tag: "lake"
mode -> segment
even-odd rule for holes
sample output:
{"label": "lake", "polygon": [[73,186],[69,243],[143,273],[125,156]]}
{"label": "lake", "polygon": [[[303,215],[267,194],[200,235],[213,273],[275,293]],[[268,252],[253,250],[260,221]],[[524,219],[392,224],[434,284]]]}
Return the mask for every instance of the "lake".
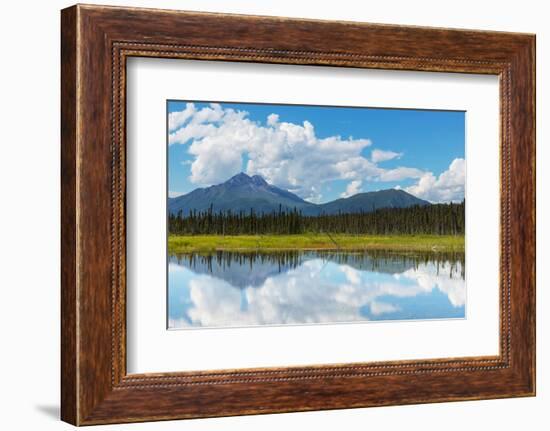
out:
{"label": "lake", "polygon": [[376,250],[355,252],[343,251],[234,252],[222,251],[209,254],[192,253],[168,256],[168,328],[173,329],[216,327],[240,327],[266,325],[346,323],[368,321],[390,321],[464,318],[466,297],[464,253],[403,253]]}

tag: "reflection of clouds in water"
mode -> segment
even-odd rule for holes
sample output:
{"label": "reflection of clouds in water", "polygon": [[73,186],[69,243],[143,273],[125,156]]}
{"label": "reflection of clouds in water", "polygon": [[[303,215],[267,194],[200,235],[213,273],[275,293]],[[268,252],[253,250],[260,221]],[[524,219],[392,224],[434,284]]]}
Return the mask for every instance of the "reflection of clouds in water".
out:
{"label": "reflection of clouds in water", "polygon": [[[428,292],[436,288],[446,295],[453,306],[458,307],[465,305],[466,295],[465,282],[459,277],[450,277],[450,264],[440,264],[439,269],[439,276],[437,272],[436,264],[431,263],[415,271],[412,269],[405,271],[402,276],[415,282],[423,289]],[[399,274],[397,278],[401,277]]]}
{"label": "reflection of clouds in water", "polygon": [[448,296],[449,308],[463,306],[465,302],[465,282],[458,276],[450,277],[451,264],[439,264],[439,270],[434,263],[421,264],[415,269],[407,269],[403,273],[394,275],[355,269],[350,266],[313,258],[294,269],[267,278],[261,287],[241,289],[235,287],[223,280],[207,275],[197,274],[179,265],[170,264],[170,272],[175,267],[188,273],[186,285],[191,306],[179,309],[177,313],[170,312],[170,327],[249,326],[255,325],[345,322],[370,320],[362,310],[369,309],[368,316],[375,319],[386,313],[394,313],[400,310],[399,299],[429,294],[436,289]]}
{"label": "reflection of clouds in water", "polygon": [[173,262],[169,262],[168,264],[168,268],[169,274],[179,273],[183,273],[188,271],[185,267],[179,264]]}
{"label": "reflection of clouds in water", "polygon": [[401,310],[398,306],[387,303],[382,302],[372,301],[370,305],[370,310],[373,315],[378,315],[386,313],[395,312]]}

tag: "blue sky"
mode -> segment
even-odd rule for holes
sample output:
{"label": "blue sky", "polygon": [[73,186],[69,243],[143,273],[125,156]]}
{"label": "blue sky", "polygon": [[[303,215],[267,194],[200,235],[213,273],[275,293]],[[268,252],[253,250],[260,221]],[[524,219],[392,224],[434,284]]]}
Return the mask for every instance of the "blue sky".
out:
{"label": "blue sky", "polygon": [[288,105],[168,101],[168,186],[170,196],[185,194],[197,188],[220,183],[240,172],[260,175],[272,184],[291,191],[312,202],[325,202],[357,193],[390,188],[401,188],[419,197],[435,202],[461,201],[464,197],[465,177],[465,113],[461,111],[440,111]]}

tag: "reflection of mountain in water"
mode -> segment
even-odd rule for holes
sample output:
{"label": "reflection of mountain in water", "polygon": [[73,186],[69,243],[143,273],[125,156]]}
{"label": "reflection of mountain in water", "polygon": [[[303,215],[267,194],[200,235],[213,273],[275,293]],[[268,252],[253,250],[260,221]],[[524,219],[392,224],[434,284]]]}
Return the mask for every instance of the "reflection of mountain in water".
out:
{"label": "reflection of mountain in water", "polygon": [[236,288],[261,287],[269,277],[290,271],[313,259],[320,259],[342,265],[346,265],[358,270],[375,272],[393,275],[402,273],[411,269],[417,269],[420,264],[434,263],[438,267],[442,264],[450,264],[450,277],[454,278],[459,276],[464,280],[464,253],[452,252],[454,253],[428,252],[422,253],[394,252],[373,250],[357,252],[335,251],[292,251],[270,252],[245,252],[220,251],[210,254],[189,253],[170,256],[170,262],[181,265],[198,274],[207,274],[223,280]]}

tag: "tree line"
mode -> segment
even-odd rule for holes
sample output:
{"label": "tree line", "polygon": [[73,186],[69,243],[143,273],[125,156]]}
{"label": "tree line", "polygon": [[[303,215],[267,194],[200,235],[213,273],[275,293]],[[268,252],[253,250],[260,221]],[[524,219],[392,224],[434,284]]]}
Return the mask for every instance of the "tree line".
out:
{"label": "tree line", "polygon": [[325,214],[314,216],[306,216],[296,209],[286,210],[280,207],[279,211],[270,213],[257,213],[252,209],[248,212],[214,211],[212,204],[207,211],[192,210],[185,217],[181,211],[168,217],[169,234],[184,235],[273,235],[317,233],[360,234],[382,235],[403,234],[465,235],[465,200],[461,203],[437,204],[404,208],[384,208],[369,212],[351,213]]}

